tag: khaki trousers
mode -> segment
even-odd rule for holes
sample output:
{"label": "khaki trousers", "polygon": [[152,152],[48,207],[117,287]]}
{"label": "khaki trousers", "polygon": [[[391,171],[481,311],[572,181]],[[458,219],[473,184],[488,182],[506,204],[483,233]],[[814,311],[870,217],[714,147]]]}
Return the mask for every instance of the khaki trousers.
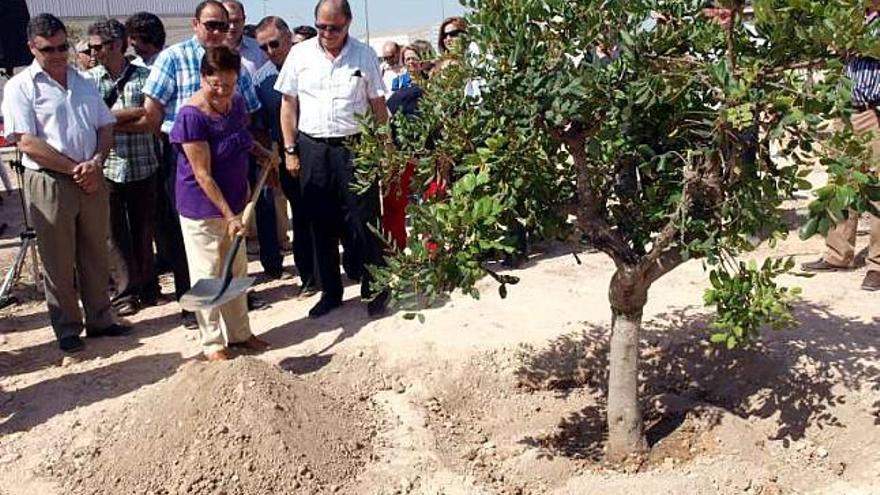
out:
{"label": "khaki trousers", "polygon": [[81,299],[85,313],[86,328],[103,329],[115,323],[115,315],[112,311],[108,292],[109,284],[108,250],[109,220],[108,192],[101,180],[96,193],[87,194],[73,181],[72,177],[58,172],[25,170],[24,181],[28,196],[28,210],[37,238],[37,245],[43,267],[46,297],[51,324],[58,339],[80,334],[84,325],[79,305]]}
{"label": "khaki trousers", "polygon": [[[223,263],[233,241],[226,233],[226,221],[222,219],[209,219],[197,220],[179,216],[190,276],[194,286],[198,280],[206,278],[220,278],[223,268]],[[252,335],[249,323],[246,295],[242,295],[222,306],[195,312],[199,326],[203,351],[206,355],[222,350],[230,344],[243,342],[249,339]],[[241,245],[235,257],[232,266],[233,277],[246,277],[248,272],[246,252],[246,245]]]}
{"label": "khaki trousers", "polygon": [[[858,222],[858,215],[854,212],[850,211],[847,219],[829,230],[826,240],[827,251],[822,258],[831,265],[851,267],[855,257],[855,245]],[[880,119],[877,112],[872,109],[853,115],[852,123],[857,134],[872,134],[873,138],[870,144],[875,162],[880,159]],[[880,219],[871,215],[869,246],[866,261],[868,271],[880,271]]]}

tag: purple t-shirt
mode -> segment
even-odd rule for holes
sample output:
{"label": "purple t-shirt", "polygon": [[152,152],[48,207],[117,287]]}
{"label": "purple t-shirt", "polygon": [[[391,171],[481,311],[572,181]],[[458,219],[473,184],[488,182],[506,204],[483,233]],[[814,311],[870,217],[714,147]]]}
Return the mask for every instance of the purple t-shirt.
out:
{"label": "purple t-shirt", "polygon": [[253,142],[252,136],[247,129],[246,112],[243,99],[236,93],[230,113],[225,116],[208,115],[196,107],[188,105],[181,107],[169,136],[170,142],[177,147],[176,203],[179,214],[187,218],[194,219],[222,218],[222,213],[210,200],[197,182],[190,163],[183,150],[182,143],[206,141],[210,147],[211,174],[232,211],[237,214],[242,212],[247,201],[249,152]]}

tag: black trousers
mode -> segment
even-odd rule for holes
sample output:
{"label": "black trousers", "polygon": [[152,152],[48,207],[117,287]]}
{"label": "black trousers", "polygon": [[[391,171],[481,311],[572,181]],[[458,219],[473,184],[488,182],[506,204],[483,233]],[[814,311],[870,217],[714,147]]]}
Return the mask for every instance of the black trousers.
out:
{"label": "black trousers", "polygon": [[307,211],[303,197],[302,190],[299,178],[295,178],[287,171],[283,161],[279,168],[279,177],[282,190],[291,207],[292,213],[293,249],[294,262],[303,286],[317,284],[315,269],[315,260],[314,241],[310,216]]}
{"label": "black trousers", "polygon": [[[258,196],[255,207],[257,237],[259,245],[259,258],[264,271],[269,274],[280,274],[283,267],[283,256],[281,252],[281,241],[278,237],[277,228],[277,218],[273,193],[269,186],[265,185]],[[249,161],[249,181],[252,188],[255,186],[262,169],[252,156]]]}
{"label": "black trousers", "polygon": [[384,264],[380,241],[368,225],[378,226],[380,208],[378,186],[374,185],[364,193],[357,194],[351,190],[354,180],[354,165],[351,153],[342,142],[314,139],[300,132],[298,139],[301,174],[300,178],[303,198],[313,229],[318,274],[324,298],[340,301],[343,291],[340,272],[339,242],[342,236],[347,234],[350,245],[345,248],[353,250],[352,259],[361,275],[361,297],[370,297],[370,274],[363,266]]}
{"label": "black trousers", "polygon": [[167,136],[163,134],[162,143],[162,161],[160,169],[160,185],[156,202],[156,231],[154,235],[158,260],[170,266],[174,276],[176,300],[181,298],[190,288],[190,281],[186,255],[176,204],[175,192],[177,164],[177,151],[168,141]]}
{"label": "black trousers", "polygon": [[154,264],[154,257],[152,244],[155,224],[155,208],[159,185],[157,173],[145,179],[127,183],[119,183],[109,180],[105,180],[109,195],[110,236],[109,241],[110,271],[115,290],[111,301],[115,306],[128,303],[135,304],[141,299],[151,299],[158,295],[154,290],[158,285]]}

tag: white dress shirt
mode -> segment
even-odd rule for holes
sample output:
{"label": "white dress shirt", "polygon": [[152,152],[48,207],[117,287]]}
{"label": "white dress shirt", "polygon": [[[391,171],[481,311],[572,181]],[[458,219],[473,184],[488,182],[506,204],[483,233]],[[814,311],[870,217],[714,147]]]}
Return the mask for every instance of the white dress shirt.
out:
{"label": "white dress shirt", "polygon": [[257,71],[269,60],[267,55],[259,46],[256,40],[247,36],[243,36],[240,44],[238,50],[241,57],[241,65],[253,78]]}
{"label": "white dress shirt", "polygon": [[[71,67],[67,67],[67,85],[66,89],[48,75],[35,60],[29,67],[13,77],[5,86],[2,107],[5,138],[13,143],[17,134],[29,134],[44,140],[55,150],[79,163],[91,159],[94,155],[97,145],[97,129],[115,122],[115,118],[105,104],[93,82]],[[28,169],[39,170],[43,167],[24,153],[21,163]]]}
{"label": "white dress shirt", "polygon": [[382,79],[376,54],[371,47],[349,36],[339,56],[332,60],[320,45],[317,37],[305,41],[294,46],[284,64],[275,86],[279,92],[298,98],[299,113],[298,130],[313,137],[321,138],[349,136],[358,133],[358,125],[355,116],[368,113],[370,100],[384,96],[386,90]]}

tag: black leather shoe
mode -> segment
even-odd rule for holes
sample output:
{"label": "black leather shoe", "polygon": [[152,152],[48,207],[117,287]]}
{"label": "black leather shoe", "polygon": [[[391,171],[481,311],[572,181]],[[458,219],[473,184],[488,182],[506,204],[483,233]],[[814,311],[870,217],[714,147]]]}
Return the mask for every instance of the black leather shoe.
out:
{"label": "black leather shoe", "polygon": [[876,291],[880,290],[880,271],[871,270],[873,271],[868,271],[863,280],[861,287],[863,290],[870,291]]}
{"label": "black leather shoe", "polygon": [[820,258],[820,259],[816,261],[803,263],[801,269],[808,272],[825,272],[848,271],[852,269],[850,267],[834,265]]}
{"label": "black leather shoe", "polygon": [[383,315],[387,310],[390,298],[390,294],[387,290],[380,293],[374,298],[367,303],[367,308],[368,314],[372,319]]}
{"label": "black leather shoe", "polygon": [[80,351],[84,349],[84,344],[82,340],[79,336],[74,335],[70,336],[64,337],[59,340],[59,347],[63,352],[67,353],[71,353]]}
{"label": "black leather shoe", "polygon": [[258,310],[265,308],[269,306],[268,302],[255,294],[248,291],[247,296],[247,306],[249,311]]}
{"label": "black leather shoe", "polygon": [[186,329],[193,330],[198,328],[198,323],[194,313],[189,311],[183,310],[180,315],[181,325]]}
{"label": "black leather shoe", "polygon": [[126,335],[133,329],[130,326],[118,324],[113,324],[102,329],[86,329],[86,336],[91,338],[108,337],[114,337]]}
{"label": "black leather shoe", "polygon": [[334,309],[342,305],[342,300],[334,300],[326,299],[322,297],[317,304],[310,309],[309,314],[309,318],[318,318],[328,313]]}
{"label": "black leather shoe", "polygon": [[319,292],[319,288],[311,282],[305,282],[300,288],[297,294],[297,298],[306,298],[311,296]]}

